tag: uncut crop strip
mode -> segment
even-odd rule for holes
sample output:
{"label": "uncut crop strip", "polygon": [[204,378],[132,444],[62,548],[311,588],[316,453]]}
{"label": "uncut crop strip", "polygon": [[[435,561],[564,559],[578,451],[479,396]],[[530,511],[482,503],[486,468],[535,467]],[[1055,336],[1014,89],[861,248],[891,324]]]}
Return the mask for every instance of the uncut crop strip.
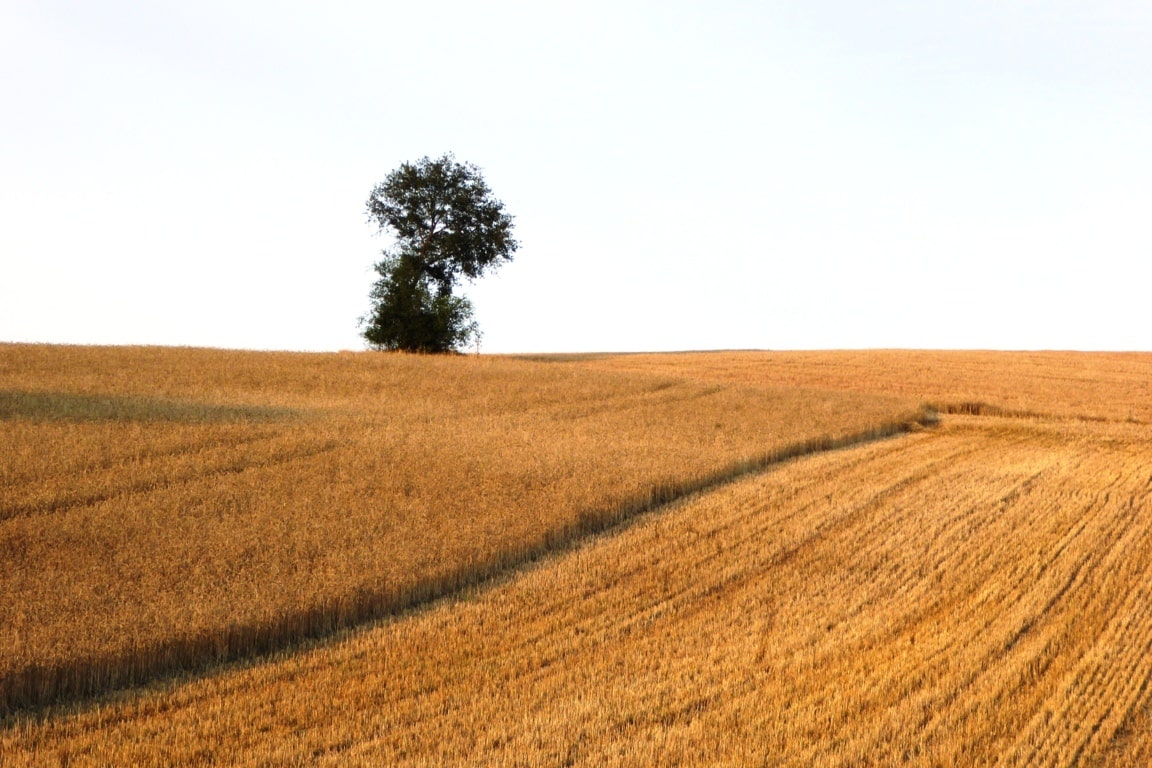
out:
{"label": "uncut crop strip", "polygon": [[1149,436],[1133,428],[953,418],[942,430],[798,460],[672,507],[496,584],[311,650],[46,721],[24,721],[0,735],[0,745],[14,765],[130,763],[180,765],[216,760],[224,764],[413,765],[441,764],[594,765],[658,764],[842,766],[908,762],[929,766],[1012,764],[1071,766],[1144,744],[1130,732],[1148,706],[1149,578],[1152,573],[1152,474]]}
{"label": "uncut crop strip", "polygon": [[292,355],[193,350],[0,346],[0,478],[0,713],[146,681],[160,674],[270,650],[396,610],[467,585],[645,508],[785,456],[899,431],[919,416],[915,403],[894,398],[761,389],[622,375],[504,359],[426,358],[395,355]]}

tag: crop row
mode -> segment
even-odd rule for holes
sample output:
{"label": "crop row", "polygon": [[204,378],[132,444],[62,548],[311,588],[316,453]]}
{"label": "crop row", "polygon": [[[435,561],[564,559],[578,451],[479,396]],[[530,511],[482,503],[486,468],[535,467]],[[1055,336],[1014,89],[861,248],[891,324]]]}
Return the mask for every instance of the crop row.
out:
{"label": "crop row", "polygon": [[866,764],[1076,766],[1142,743],[1123,740],[1150,703],[1152,629],[1152,491],[1148,436],[1133,426],[955,417],[935,431],[799,459],[641,517],[578,548],[537,561],[509,578],[310,649],[45,721],[21,721],[0,737],[15,765],[53,763],[197,764],[464,765],[749,765],[846,766]]}

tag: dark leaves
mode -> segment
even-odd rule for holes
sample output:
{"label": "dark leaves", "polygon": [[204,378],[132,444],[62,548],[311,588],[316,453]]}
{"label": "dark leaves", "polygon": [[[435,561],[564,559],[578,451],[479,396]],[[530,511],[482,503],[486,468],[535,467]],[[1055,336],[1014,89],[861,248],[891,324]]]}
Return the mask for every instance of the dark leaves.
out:
{"label": "dark leaves", "polygon": [[503,204],[493,196],[476,166],[457,162],[450,153],[435,160],[427,158],[401,165],[373,189],[366,206],[370,218],[396,238],[395,246],[376,267],[381,277],[372,290],[373,308],[364,337],[376,347],[440,352],[460,346],[477,332],[468,301],[451,295],[461,276],[473,280],[505,261],[510,261],[519,244],[512,236],[513,218],[503,211]]}

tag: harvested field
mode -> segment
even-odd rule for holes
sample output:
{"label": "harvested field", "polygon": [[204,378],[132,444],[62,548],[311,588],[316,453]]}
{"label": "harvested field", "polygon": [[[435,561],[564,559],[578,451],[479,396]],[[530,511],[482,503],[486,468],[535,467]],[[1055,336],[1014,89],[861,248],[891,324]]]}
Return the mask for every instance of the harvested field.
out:
{"label": "harvested field", "polygon": [[[286,629],[273,646],[281,651],[142,687],[9,718],[0,729],[3,765],[796,765],[1142,766],[1152,754],[1152,355],[1085,355],[1080,353],[721,353],[512,359],[261,355],[200,350],[71,350],[84,364],[48,363],[60,350],[0,347],[0,434],[5,448],[2,543],[22,566],[3,563],[0,590],[32,597],[0,604],[0,635],[10,650],[40,653],[55,638],[78,659],[89,640],[67,633],[71,611],[97,639],[125,637],[172,619],[201,621],[205,638],[229,637],[232,605],[257,616],[309,603],[329,606],[319,631]],[[882,434],[914,417],[919,400],[935,403],[944,417],[931,429],[825,451],[855,435]],[[375,585],[409,590],[393,602],[372,603]],[[132,602],[154,601],[168,617],[153,619]],[[202,612],[163,608],[175,595]],[[358,629],[334,630],[368,616],[385,616]],[[47,632],[27,605],[53,618]],[[700,491],[671,504],[656,505],[694,487]],[[372,611],[339,613],[364,599]],[[106,594],[132,595],[126,610]],[[67,601],[59,615],[47,612],[52,600]],[[289,647],[290,637],[327,636]]]}
{"label": "harvested field", "polygon": [[273,649],[445,593],[643,508],[789,453],[900,428],[918,415],[916,402],[895,397],[748,387],[615,373],[497,358],[439,358],[365,353],[328,355],[147,348],[103,348],[0,345],[0,686],[0,712],[90,694],[173,670]]}
{"label": "harvested field", "polygon": [[950,416],[940,429],[796,460],[642,517],[569,553],[544,559],[503,581],[326,644],[257,665],[112,701],[77,714],[15,725],[0,737],[12,765],[197,764],[212,760],[231,765],[797,765],[1130,765],[1148,750],[1152,663],[1152,437],[1134,425]]}

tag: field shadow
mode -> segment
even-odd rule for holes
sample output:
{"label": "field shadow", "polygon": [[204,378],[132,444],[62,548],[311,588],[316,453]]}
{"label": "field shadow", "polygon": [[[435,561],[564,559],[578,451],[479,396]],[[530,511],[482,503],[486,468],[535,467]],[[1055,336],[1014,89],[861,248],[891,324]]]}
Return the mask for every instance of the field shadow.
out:
{"label": "field shadow", "polygon": [[0,390],[0,421],[19,420],[81,422],[163,422],[198,423],[261,422],[283,420],[296,414],[292,409],[278,407],[223,405],[140,396],[71,393],[51,391]]}

